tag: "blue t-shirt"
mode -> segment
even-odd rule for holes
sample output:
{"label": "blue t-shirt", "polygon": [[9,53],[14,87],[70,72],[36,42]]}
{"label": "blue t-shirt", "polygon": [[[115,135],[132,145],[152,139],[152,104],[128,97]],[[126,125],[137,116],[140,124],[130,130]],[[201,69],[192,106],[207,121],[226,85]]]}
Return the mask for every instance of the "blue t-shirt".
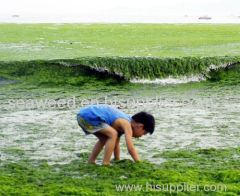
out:
{"label": "blue t-shirt", "polygon": [[123,112],[115,108],[108,105],[100,104],[102,105],[92,105],[85,107],[81,109],[80,110],[77,115],[80,116],[92,125],[95,126],[99,125],[101,122],[105,122],[107,124],[111,126],[116,119],[121,118],[128,120],[129,122],[131,121],[131,117]]}

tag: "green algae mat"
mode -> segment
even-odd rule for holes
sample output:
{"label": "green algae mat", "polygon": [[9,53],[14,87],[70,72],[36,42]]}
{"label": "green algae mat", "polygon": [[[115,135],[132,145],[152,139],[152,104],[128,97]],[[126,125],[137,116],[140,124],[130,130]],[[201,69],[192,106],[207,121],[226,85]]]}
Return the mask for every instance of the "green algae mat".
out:
{"label": "green algae mat", "polygon": [[224,150],[223,149],[217,150],[211,148],[192,151],[165,152],[160,155],[167,160],[160,165],[148,162],[134,163],[129,160],[118,161],[109,167],[90,165],[86,165],[86,154],[79,154],[79,159],[63,165],[59,164],[50,165],[45,161],[32,162],[28,160],[23,160],[16,163],[10,163],[2,165],[0,169],[1,173],[0,177],[1,187],[0,193],[10,195],[147,195],[203,195],[207,194],[212,195],[238,195],[240,190],[239,185],[239,179],[240,175],[239,166],[239,161],[236,157],[240,157],[240,148]]}
{"label": "green algae mat", "polygon": [[43,24],[0,24],[0,60],[24,60],[43,59],[76,58],[84,56],[114,56],[171,57],[198,56],[235,56],[239,55],[240,43],[240,25],[226,24],[216,25],[218,24],[168,24],[111,24]]}
{"label": "green algae mat", "polygon": [[[0,24],[0,161],[0,195],[240,195],[240,189],[240,84],[240,30],[240,25],[199,25],[113,24]],[[80,107],[97,103],[114,105],[130,115],[142,110],[152,113],[156,119],[156,129],[153,135],[133,140],[142,161],[136,164],[131,161],[123,137],[121,141],[121,160],[112,163],[109,167],[101,167],[102,154],[98,157],[97,165],[88,165],[86,161],[96,139],[92,136],[85,136],[77,124],[76,114]]]}

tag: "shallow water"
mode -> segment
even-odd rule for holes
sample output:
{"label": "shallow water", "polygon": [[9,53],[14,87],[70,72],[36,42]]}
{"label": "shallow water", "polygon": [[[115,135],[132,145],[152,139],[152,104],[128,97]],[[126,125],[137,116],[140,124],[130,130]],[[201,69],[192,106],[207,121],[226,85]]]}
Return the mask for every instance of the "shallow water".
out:
{"label": "shallow water", "polygon": [[[145,84],[137,85],[129,91],[124,90],[117,92],[112,90],[108,91],[102,91],[86,90],[82,93],[78,88],[69,88],[67,92],[63,87],[51,88],[38,87],[14,84],[2,85],[1,100],[1,110],[0,125],[1,129],[0,140],[0,145],[1,159],[15,161],[26,158],[33,159],[46,159],[51,163],[65,163],[79,158],[81,153],[90,152],[96,140],[94,136],[85,136],[77,124],[76,119],[76,113],[81,106],[91,103],[107,103],[115,106],[130,114],[143,110],[150,112],[156,117],[156,129],[154,134],[150,136],[147,135],[140,139],[136,139],[135,143],[142,159],[160,163],[164,161],[159,155],[162,151],[170,150],[208,148],[221,148],[236,147],[240,145],[239,139],[240,135],[240,90],[239,85],[231,86],[224,86],[212,85],[206,82],[202,84],[198,83],[175,85],[167,85]],[[66,100],[66,103],[58,107],[49,107],[47,100]],[[122,153],[122,157],[126,158],[130,158],[125,147],[124,138],[121,139]],[[45,107],[40,107],[36,104],[31,105],[32,101],[41,100],[45,101]]]}
{"label": "shallow water", "polygon": [[[160,163],[164,161],[160,155],[163,151],[170,150],[208,148],[224,148],[240,146],[239,136],[240,137],[240,85],[224,86],[212,84],[208,82],[185,84],[172,85],[146,84],[139,84],[129,90],[119,89],[119,91],[115,90],[81,90],[77,87],[57,87],[53,88],[37,87],[33,85],[10,84],[0,85],[1,90],[0,143],[1,160],[15,161],[26,158],[31,159],[46,159],[51,163],[66,163],[79,158],[82,153],[90,153],[91,149],[96,141],[95,136],[85,136],[77,124],[76,119],[76,113],[81,106],[91,103],[105,103],[113,105],[121,109],[131,115],[142,110],[145,110],[152,113],[156,119],[156,129],[154,134],[150,136],[145,136],[139,139],[135,139],[136,146],[142,158],[153,162]],[[48,106],[50,99],[55,101],[66,100],[66,103],[61,105],[63,107],[37,107],[40,105],[30,105],[31,101],[43,99]],[[121,139],[122,153],[122,157],[129,158],[123,138]]]}

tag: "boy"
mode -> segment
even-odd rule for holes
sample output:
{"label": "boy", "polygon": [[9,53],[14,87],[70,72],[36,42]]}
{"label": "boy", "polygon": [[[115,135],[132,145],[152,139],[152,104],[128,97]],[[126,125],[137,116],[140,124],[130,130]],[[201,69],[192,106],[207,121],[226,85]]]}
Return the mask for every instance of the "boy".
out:
{"label": "boy", "polygon": [[155,125],[155,120],[153,116],[145,112],[138,113],[131,117],[119,110],[108,105],[90,105],[80,110],[77,115],[77,120],[79,125],[86,134],[94,134],[98,138],[98,142],[96,143],[88,160],[89,163],[95,163],[97,157],[105,145],[104,154],[103,165],[109,165],[112,154],[114,153],[115,160],[120,160],[120,145],[119,147],[120,136],[124,133],[128,151],[132,157],[134,161],[139,161],[139,157],[137,152],[133,144],[132,137],[140,137],[148,133],[153,134]]}

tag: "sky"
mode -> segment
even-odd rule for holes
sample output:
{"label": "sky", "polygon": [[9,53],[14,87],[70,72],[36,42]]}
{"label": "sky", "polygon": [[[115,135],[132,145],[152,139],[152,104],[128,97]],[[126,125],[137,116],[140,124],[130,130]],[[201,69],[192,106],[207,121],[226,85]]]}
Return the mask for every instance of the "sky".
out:
{"label": "sky", "polygon": [[116,19],[130,19],[128,20],[137,19],[160,18],[174,16],[203,16],[203,15],[223,17],[224,16],[240,16],[240,0],[0,0],[0,16],[7,18],[17,14],[21,17],[51,17],[56,19],[58,17],[77,17],[82,20],[88,20],[95,19],[101,20],[109,18]]}

